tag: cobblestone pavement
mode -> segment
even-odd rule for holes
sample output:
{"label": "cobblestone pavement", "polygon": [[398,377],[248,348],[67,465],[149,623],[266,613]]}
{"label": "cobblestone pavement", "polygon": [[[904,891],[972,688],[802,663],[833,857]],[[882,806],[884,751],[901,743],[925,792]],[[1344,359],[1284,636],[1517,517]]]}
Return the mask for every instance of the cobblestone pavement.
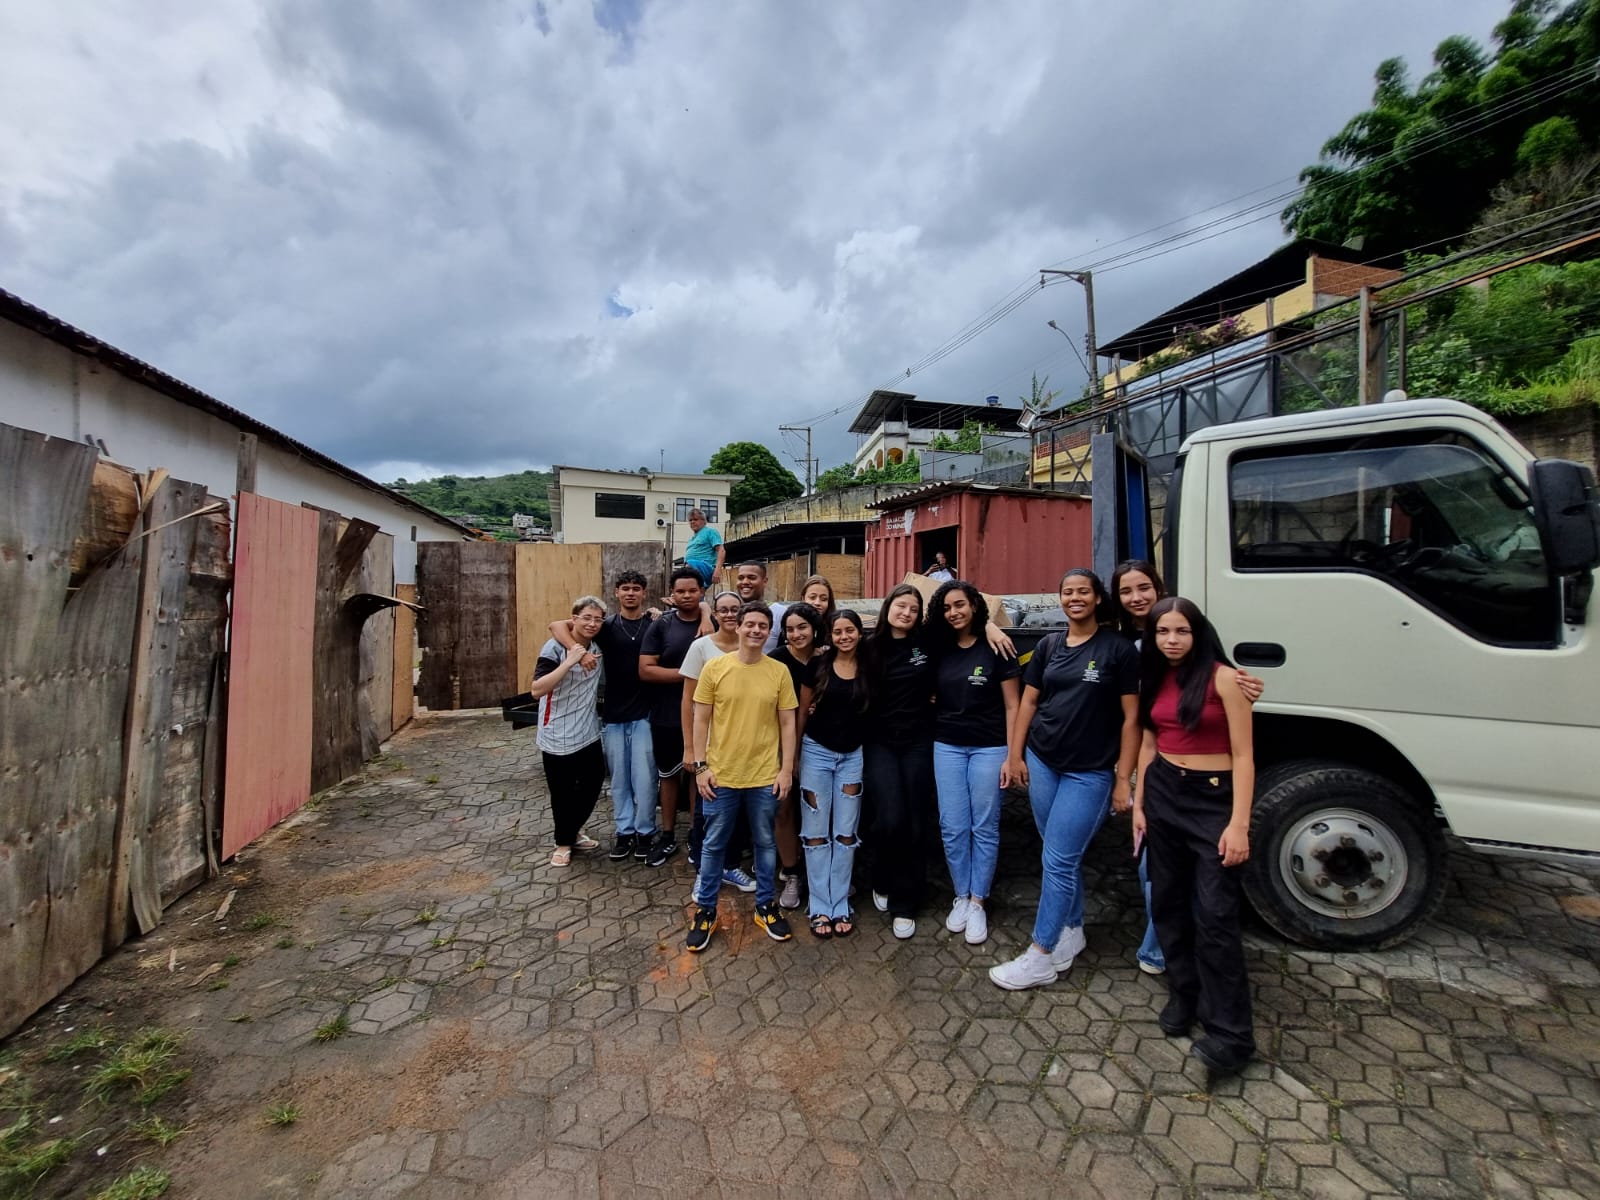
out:
{"label": "cobblestone pavement", "polygon": [[[1089,949],[1056,987],[1008,994],[987,982],[985,968],[1024,945],[1037,893],[1037,840],[1023,806],[1008,807],[988,946],[972,948],[941,926],[950,893],[942,873],[915,939],[898,943],[868,902],[853,940],[772,942],[753,925],[751,897],[724,892],[719,933],[701,957],[681,949],[692,873],[681,856],[665,870],[582,857],[566,872],[546,866],[550,828],[532,735],[477,717],[421,721],[398,736],[378,763],[251,854],[240,912],[296,897],[295,936],[315,943],[249,966],[227,994],[185,1000],[211,1067],[201,1073],[201,1134],[173,1147],[174,1194],[345,1197],[777,1195],[1054,1196],[1579,1197],[1600,1195],[1600,882],[1596,876],[1461,853],[1442,915],[1404,948],[1361,956],[1303,952],[1254,927],[1247,939],[1263,1056],[1239,1078],[1217,1082],[1155,1024],[1163,985],[1135,969],[1143,917],[1122,825],[1103,831],[1087,865]],[[307,1115],[289,1131],[262,1131],[258,1112],[271,1096],[295,1098]],[[344,1013],[350,1034],[322,1045],[312,1031]],[[607,800],[589,828],[609,843]],[[224,880],[192,903],[208,913]]]}

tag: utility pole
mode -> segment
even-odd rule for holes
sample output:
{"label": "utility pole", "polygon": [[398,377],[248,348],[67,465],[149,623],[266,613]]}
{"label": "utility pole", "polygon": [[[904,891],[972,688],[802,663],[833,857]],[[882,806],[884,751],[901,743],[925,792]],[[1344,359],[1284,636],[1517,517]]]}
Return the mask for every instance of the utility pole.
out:
{"label": "utility pole", "polygon": [[1080,283],[1084,287],[1087,309],[1087,331],[1086,336],[1087,364],[1091,389],[1097,393],[1102,389],[1098,370],[1095,313],[1091,271],[1086,270],[1080,271],[1049,269],[1040,269],[1042,287],[1046,276],[1054,275],[1066,277]]}
{"label": "utility pole", "polygon": [[787,432],[804,433],[806,440],[806,450],[802,465],[805,478],[805,494],[809,495],[813,492],[814,480],[814,460],[812,456],[812,430],[810,426],[779,425],[779,433]]}

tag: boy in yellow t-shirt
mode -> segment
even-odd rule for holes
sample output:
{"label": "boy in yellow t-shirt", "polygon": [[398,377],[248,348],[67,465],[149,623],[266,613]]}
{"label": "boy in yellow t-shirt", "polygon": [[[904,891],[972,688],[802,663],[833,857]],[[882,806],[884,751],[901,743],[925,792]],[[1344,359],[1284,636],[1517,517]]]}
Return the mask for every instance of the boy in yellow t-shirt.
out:
{"label": "boy in yellow t-shirt", "polygon": [[705,828],[695,892],[697,910],[690,924],[686,947],[694,953],[704,950],[715,929],[725,850],[741,806],[747,810],[757,879],[755,922],[774,940],[788,941],[792,933],[776,904],[776,851],[773,833],[777,805],[792,787],[796,753],[796,696],[788,668],[764,654],[772,623],[771,611],[763,604],[751,601],[740,608],[737,650],[707,663],[694,692],[693,762]]}

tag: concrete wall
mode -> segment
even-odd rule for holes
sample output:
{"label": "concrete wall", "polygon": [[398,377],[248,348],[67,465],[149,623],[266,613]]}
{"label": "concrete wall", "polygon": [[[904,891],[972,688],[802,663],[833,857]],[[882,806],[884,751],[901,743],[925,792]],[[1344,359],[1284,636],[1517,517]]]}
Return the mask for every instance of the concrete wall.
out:
{"label": "concrete wall", "polygon": [[1600,474],[1600,408],[1590,405],[1575,407],[1526,416],[1513,416],[1497,418],[1536,457],[1565,459],[1585,464]]}
{"label": "concrete wall", "polygon": [[[214,496],[231,498],[235,492],[239,428],[131,379],[30,330],[0,320],[0,422],[75,441],[91,438],[103,443],[108,457],[139,472],[162,466],[178,478],[204,484]],[[395,583],[414,583],[417,541],[461,539],[461,531],[324,468],[262,441],[258,448],[257,493],[286,503],[308,503],[373,523],[394,538]]]}

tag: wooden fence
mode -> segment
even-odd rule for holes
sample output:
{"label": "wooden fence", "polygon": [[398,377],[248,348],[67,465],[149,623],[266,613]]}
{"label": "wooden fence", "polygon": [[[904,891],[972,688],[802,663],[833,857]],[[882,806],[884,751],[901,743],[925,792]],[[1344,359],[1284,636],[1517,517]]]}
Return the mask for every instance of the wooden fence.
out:
{"label": "wooden fence", "polygon": [[429,710],[447,710],[492,707],[529,686],[539,648],[548,640],[550,622],[569,613],[573,599],[590,593],[610,602],[614,579],[625,569],[645,574],[649,596],[659,598],[665,594],[668,573],[665,547],[656,542],[558,545],[554,543],[471,543],[424,543],[418,546],[418,639],[423,657],[416,699]]}
{"label": "wooden fence", "polygon": [[[144,475],[100,459],[95,448],[0,424],[0,1036],[4,1036],[125,939],[154,929],[165,907],[217,869],[217,864],[320,789],[352,774],[411,713],[411,610],[394,597],[392,540],[364,522],[240,493],[240,550],[231,562],[229,504],[157,467]],[[228,600],[239,569],[230,633]]]}

